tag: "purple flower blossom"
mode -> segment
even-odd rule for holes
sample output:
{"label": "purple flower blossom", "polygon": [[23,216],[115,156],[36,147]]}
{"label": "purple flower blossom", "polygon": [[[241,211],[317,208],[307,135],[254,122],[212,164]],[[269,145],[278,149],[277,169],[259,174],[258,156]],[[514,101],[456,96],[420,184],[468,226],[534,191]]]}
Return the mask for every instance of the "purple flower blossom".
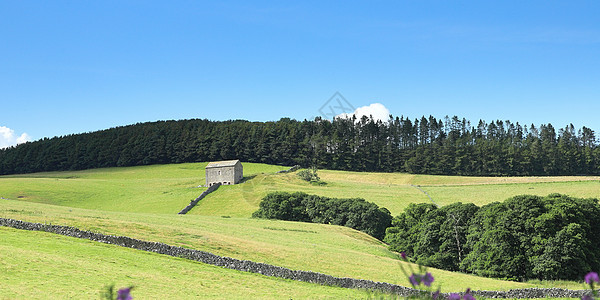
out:
{"label": "purple flower blossom", "polygon": [[402,259],[407,260],[407,256],[405,252],[403,250],[400,254],[402,258]]}
{"label": "purple flower blossom", "polygon": [[134,298],[130,295],[131,287],[127,288],[123,288],[118,290],[117,296],[117,300],[131,300]]}
{"label": "purple flower blossom", "polygon": [[585,281],[587,284],[591,284],[594,282],[598,283],[599,281],[600,283],[600,279],[597,273],[595,272],[589,272],[585,277]]}
{"label": "purple flower blossom", "polygon": [[440,290],[438,289],[437,291],[432,294],[432,298],[433,300],[437,300],[440,294]]}
{"label": "purple flower blossom", "polygon": [[467,289],[464,296],[463,295],[463,300],[476,300],[475,297],[473,297],[470,293],[470,288],[467,288]]}
{"label": "purple flower blossom", "polygon": [[455,293],[450,293],[448,297],[449,300],[461,300],[461,296],[459,294]]}
{"label": "purple flower blossom", "polygon": [[416,286],[420,285],[421,277],[420,275],[416,274],[412,274],[409,278],[410,283],[414,286]]}
{"label": "purple flower blossom", "polygon": [[475,297],[474,297],[471,295],[467,293],[467,295],[466,293],[463,297],[463,300],[476,300]]}
{"label": "purple flower blossom", "polygon": [[590,295],[586,295],[581,298],[583,300],[594,300],[594,298]]}
{"label": "purple flower blossom", "polygon": [[427,272],[421,279],[424,285],[428,287],[430,287],[432,282],[434,281],[434,278],[431,273]]}

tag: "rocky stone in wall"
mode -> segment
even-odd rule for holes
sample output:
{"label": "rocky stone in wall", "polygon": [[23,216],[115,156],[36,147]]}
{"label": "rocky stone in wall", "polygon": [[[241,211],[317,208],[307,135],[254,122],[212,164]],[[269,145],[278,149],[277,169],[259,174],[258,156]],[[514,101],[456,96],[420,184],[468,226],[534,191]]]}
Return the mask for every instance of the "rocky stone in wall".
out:
{"label": "rocky stone in wall", "polygon": [[291,169],[286,170],[282,170],[275,172],[278,173],[288,173],[293,172],[297,170],[302,166],[298,165],[295,165],[290,168]]}
{"label": "rocky stone in wall", "polygon": [[190,202],[185,208],[181,210],[178,214],[185,214],[191,210],[197,203],[209,194],[213,192],[218,189],[218,187],[222,184],[218,183],[217,183],[209,187],[199,196],[195,199]]}

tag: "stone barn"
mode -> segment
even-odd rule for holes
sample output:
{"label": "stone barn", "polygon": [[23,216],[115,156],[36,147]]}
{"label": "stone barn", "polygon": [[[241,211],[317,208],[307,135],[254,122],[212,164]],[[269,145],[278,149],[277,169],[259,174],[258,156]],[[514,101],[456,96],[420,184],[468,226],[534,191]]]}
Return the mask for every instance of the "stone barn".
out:
{"label": "stone barn", "polygon": [[224,185],[230,185],[239,183],[243,177],[243,168],[241,162],[238,160],[230,160],[226,161],[211,162],[205,167],[206,181],[206,186],[208,187],[213,185],[217,183]]}

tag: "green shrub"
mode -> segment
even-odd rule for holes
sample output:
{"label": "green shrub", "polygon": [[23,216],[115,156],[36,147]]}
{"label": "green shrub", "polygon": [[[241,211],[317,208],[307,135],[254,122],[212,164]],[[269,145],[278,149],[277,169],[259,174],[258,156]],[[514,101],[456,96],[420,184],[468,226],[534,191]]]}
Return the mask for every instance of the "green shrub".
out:
{"label": "green shrub", "polygon": [[313,167],[314,168],[305,169],[298,172],[297,174],[301,179],[309,182],[313,182],[317,183],[320,182],[320,178],[317,173],[317,169]]}
{"label": "green shrub", "polygon": [[252,217],[259,218],[275,219],[284,220],[309,222],[311,221],[302,202],[307,195],[307,194],[299,192],[292,193],[282,192],[273,192],[264,197],[259,206],[259,210],[253,213]]}
{"label": "green shrub", "polygon": [[319,223],[345,226],[362,231],[380,240],[384,237],[386,228],[391,225],[392,218],[390,212],[385,208],[380,208],[375,204],[359,198],[343,199],[324,197],[298,192],[293,193],[281,192],[273,192],[264,197],[259,206],[259,210],[253,213],[253,217],[262,218]]}
{"label": "green shrub", "polygon": [[389,244],[392,251],[404,252],[417,263],[433,267],[454,271],[460,271],[460,263],[465,256],[466,237],[470,219],[477,212],[478,207],[470,203],[466,204],[456,203],[439,208],[429,203],[422,203],[418,204],[411,204],[406,208],[404,213],[393,219],[392,226],[387,229],[384,241]]}
{"label": "green shrub", "polygon": [[483,276],[516,280],[536,279],[553,280],[578,280],[583,272],[600,269],[600,219],[600,207],[597,199],[581,199],[558,194],[552,194],[545,197],[526,195],[516,196],[505,201],[492,203],[479,208],[473,204],[465,204],[457,203],[439,208],[431,204],[410,204],[402,214],[394,218],[391,227],[387,229],[384,241],[389,244],[391,250],[407,253],[416,262],[428,266],[455,271],[466,271]]}

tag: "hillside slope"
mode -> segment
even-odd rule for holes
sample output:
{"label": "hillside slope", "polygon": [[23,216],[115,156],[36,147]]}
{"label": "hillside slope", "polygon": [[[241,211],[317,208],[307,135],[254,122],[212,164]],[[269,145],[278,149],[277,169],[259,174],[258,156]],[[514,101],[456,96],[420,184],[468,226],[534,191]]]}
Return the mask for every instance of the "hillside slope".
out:
{"label": "hillside slope", "polygon": [[457,202],[472,203],[480,206],[522,194],[546,195],[552,193],[560,193],[578,197],[591,197],[600,198],[600,177],[586,176],[542,177],[482,177],[415,175],[403,173],[382,173],[318,170],[319,175],[326,185],[313,185],[298,178],[294,173],[286,174],[260,174],[240,185],[223,186],[205,198],[188,213],[202,215],[248,217],[257,209],[261,199],[270,192],[279,191],[293,192],[298,191],[322,196],[344,198],[360,197],[390,210],[393,216],[399,214],[411,203],[422,203],[431,201],[424,191],[439,205],[445,205]]}
{"label": "hillside slope", "polygon": [[[421,190],[426,191],[439,206],[461,201],[482,205],[496,201],[501,201],[519,194],[546,195],[552,193],[560,193],[578,197],[600,197],[600,177],[580,176],[548,177],[481,177],[414,175],[403,173],[379,173],[319,170],[319,175],[327,184],[323,186],[313,185],[301,180],[294,174],[274,174],[287,167],[250,163],[244,163],[245,181],[241,184],[221,187],[200,202],[189,214],[213,216],[250,217],[266,194],[273,191],[298,191],[330,197],[360,197],[389,209],[393,215],[399,214],[410,203],[430,202],[429,198]],[[79,171],[38,173],[21,175],[0,176],[0,197],[23,201],[111,211],[176,214],[205,189],[197,186],[205,183],[204,170],[206,163],[190,163],[186,164],[158,165],[120,168],[110,168]]]}
{"label": "hillside slope", "polygon": [[106,286],[113,285],[117,288],[134,285],[132,295],[137,299],[153,299],[157,298],[180,299],[224,299],[244,299],[253,298],[257,299],[308,298],[312,299],[353,298],[366,296],[366,292],[281,279],[216,267],[183,259],[73,238],[42,232],[32,232],[0,227],[0,251],[1,255],[0,260],[0,299],[97,299]]}
{"label": "hillside slope", "polygon": [[[191,164],[157,165],[136,167],[96,169],[80,171],[38,173],[21,175],[0,176],[0,196],[9,199],[74,207],[103,210],[174,214],[178,212],[206,189],[198,186],[205,184],[204,169],[207,163],[194,163]],[[245,175],[249,177],[263,173],[274,173],[287,167],[260,164],[244,163]]]}
{"label": "hillside slope", "polygon": [[[312,185],[299,179],[295,174],[274,174],[286,167],[244,163],[246,179],[242,184],[222,187],[205,199],[187,215],[175,214],[204,189],[196,186],[204,182],[204,163],[161,165],[5,176],[0,176],[0,217],[19,219],[26,221],[74,226],[83,229],[154,241],[206,251],[225,256],[262,262],[293,269],[314,271],[340,277],[349,277],[409,285],[400,271],[396,254],[389,252],[384,244],[363,233],[337,226],[266,220],[249,219],[262,197],[271,191],[299,191],[331,197],[361,197],[389,208],[395,215],[412,202],[426,202],[430,199],[415,186],[427,191],[440,205],[460,200],[480,204],[503,200],[515,194],[532,193],[544,195],[555,192],[581,197],[600,197],[598,177],[472,177],[413,175],[398,173],[366,173],[320,170],[319,175],[327,184],[323,186]],[[438,284],[446,291],[460,291],[468,287],[475,289],[506,289],[550,285],[546,283],[527,284],[497,280],[437,270],[432,270]],[[581,287],[579,283],[565,282],[560,286],[577,289]]]}
{"label": "hillside slope", "polygon": [[[381,242],[363,233],[344,227],[328,225],[293,222],[184,215],[145,214],[98,211],[16,201],[1,200],[0,217],[18,219],[33,222],[66,225],[107,234],[120,235],[206,251],[219,255],[267,263],[292,269],[313,271],[339,277],[348,277],[388,282],[408,286],[409,284],[399,268],[400,261]],[[443,291],[459,291],[469,287],[476,289],[504,289],[530,287],[535,285],[504,281],[432,269],[437,284],[441,284]]]}

